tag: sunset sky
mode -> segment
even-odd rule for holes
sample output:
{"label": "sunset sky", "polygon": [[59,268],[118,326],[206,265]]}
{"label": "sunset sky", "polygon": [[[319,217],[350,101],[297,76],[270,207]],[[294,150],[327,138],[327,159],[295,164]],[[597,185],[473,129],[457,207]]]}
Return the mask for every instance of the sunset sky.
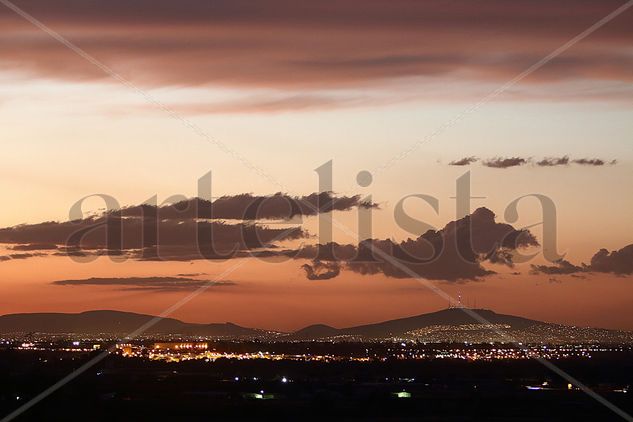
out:
{"label": "sunset sky", "polygon": [[[407,199],[405,213],[434,227],[437,238],[462,240],[455,233],[457,179],[470,172],[471,210],[487,208],[468,221],[480,228],[472,238],[500,252],[538,253],[526,263],[499,263],[476,247],[477,262],[467,268],[443,255],[437,268],[412,267],[422,278],[471,306],[553,322],[633,330],[633,230],[633,6],[623,1],[450,1],[209,1],[0,1],[0,138],[2,142],[0,237],[0,314],[23,312],[76,312],[100,308],[158,314],[208,280],[215,284],[173,313],[173,317],[196,322],[231,322],[250,327],[291,330],[316,322],[341,327],[424,313],[446,307],[448,303],[413,277],[401,275],[387,264],[361,268],[348,259],[287,258],[291,252],[319,244],[319,214],[333,217],[335,242],[357,248],[359,215],[372,214],[371,238],[403,247],[421,248],[423,232],[408,232],[393,215],[399,201],[410,194],[437,197],[439,211],[418,198]],[[142,259],[137,244],[124,248],[124,263],[101,255],[106,246],[96,237],[88,248],[91,262],[77,262],[65,247],[72,205],[88,195],[108,194],[124,208],[139,205],[155,195],[159,204],[198,196],[198,180],[211,171],[213,200],[224,196],[226,214],[205,223],[242,226],[240,194],[264,200],[275,194],[319,209],[301,208],[299,222],[258,215],[252,220],[271,241],[281,228],[295,227],[296,233],[257,248],[243,244],[237,257],[217,261],[190,256],[191,240],[178,229],[203,223],[189,216],[163,217],[171,252],[162,260]],[[535,197],[520,200],[518,221],[506,221],[506,206],[527,194],[546,195],[556,204],[556,245],[565,262],[549,262],[543,254],[542,210]],[[320,209],[309,195],[320,192],[317,169],[332,160],[334,210]],[[93,196],[83,203],[84,217],[99,218],[105,204]],[[510,245],[494,231],[525,235],[523,244]],[[514,82],[508,83],[559,48],[557,55]],[[374,176],[368,187],[356,180],[363,169]],[[264,249],[269,258],[249,256]]]}

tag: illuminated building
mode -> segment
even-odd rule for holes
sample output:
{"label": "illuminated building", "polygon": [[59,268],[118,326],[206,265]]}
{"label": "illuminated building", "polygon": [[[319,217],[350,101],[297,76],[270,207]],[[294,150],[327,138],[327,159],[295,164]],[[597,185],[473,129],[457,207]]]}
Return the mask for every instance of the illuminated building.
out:
{"label": "illuminated building", "polygon": [[161,342],[159,343],[154,343],[153,348],[154,350],[171,351],[185,351],[187,350],[196,351],[208,350],[208,343],[204,342]]}

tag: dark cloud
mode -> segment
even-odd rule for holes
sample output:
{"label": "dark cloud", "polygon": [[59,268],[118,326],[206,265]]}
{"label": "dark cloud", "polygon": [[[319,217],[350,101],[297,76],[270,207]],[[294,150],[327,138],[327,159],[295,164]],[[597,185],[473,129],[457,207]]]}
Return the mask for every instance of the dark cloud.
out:
{"label": "dark cloud", "polygon": [[567,261],[563,260],[557,261],[552,266],[542,265],[532,265],[532,272],[538,274],[538,273],[549,274],[573,274],[587,272],[610,273],[621,275],[629,275],[633,274],[633,243],[619,250],[610,252],[606,249],[600,249],[591,259],[590,264],[582,264],[582,266],[577,266]]}
{"label": "dark cloud", "polygon": [[46,256],[42,253],[12,253],[14,254],[3,255],[5,256],[0,256],[0,262],[12,260],[21,260],[36,257]]}
{"label": "dark cloud", "polygon": [[184,277],[136,277],[114,278],[96,278],[68,280],[58,280],[51,283],[55,285],[66,286],[117,286],[125,290],[147,290],[167,292],[170,291],[178,291],[195,290],[204,287],[230,286],[236,284],[229,281],[221,281],[201,280]]}
{"label": "dark cloud", "polygon": [[[440,231],[430,230],[416,238],[397,243],[391,240],[382,240],[372,239],[361,242],[358,246],[333,243],[307,247],[297,253],[293,251],[292,256],[302,259],[316,259],[321,261],[342,263],[346,269],[362,274],[381,274],[395,278],[411,278],[410,270],[422,278],[452,281],[479,278],[493,273],[480,265],[485,261],[501,262],[511,265],[511,253],[519,248],[539,245],[536,239],[528,230],[516,230],[509,224],[496,223],[494,213],[486,208],[480,208],[467,217],[449,223]],[[310,266],[303,266],[308,276],[312,275]],[[375,249],[382,251],[378,254]]]}
{"label": "dark cloud", "polygon": [[[617,163],[617,160],[606,161],[602,159],[594,158],[586,158],[570,160],[569,156],[564,156],[560,157],[546,157],[533,163],[537,166],[542,167],[567,166],[571,163],[593,166],[600,166],[608,164],[613,165]],[[484,159],[481,164],[487,167],[503,169],[512,167],[521,166],[532,162],[532,158],[514,157],[505,158],[501,157],[494,157],[496,158]],[[450,162],[449,165],[455,165],[459,166],[468,165],[478,160],[476,157],[467,157],[460,160]]]}
{"label": "dark cloud", "polygon": [[337,196],[331,192],[321,192],[303,196],[290,196],[282,193],[266,196],[258,196],[250,194],[223,196],[213,201],[197,198],[193,198],[175,203],[158,207],[147,205],[141,205],[123,208],[121,212],[124,217],[154,216],[163,219],[190,219],[194,218],[217,219],[252,220],[289,219],[293,217],[303,215],[307,216],[334,211],[347,211],[355,207],[370,208],[378,208],[376,204],[362,201],[360,195],[348,196]]}
{"label": "dark cloud", "polygon": [[610,252],[606,249],[601,249],[592,257],[589,267],[590,271],[615,273],[621,275],[628,275],[633,274],[633,243],[619,250]]}
{"label": "dark cloud", "polygon": [[583,158],[581,159],[577,159],[573,160],[574,163],[582,165],[595,166],[602,166],[606,164],[608,164],[613,165],[617,163],[617,160],[612,160],[609,162],[604,161],[603,159],[593,158]]}
{"label": "dark cloud", "polygon": [[[105,2],[22,0],[15,3],[136,84],[183,86],[213,85],[304,90],[358,86],[399,78],[459,74],[462,79],[505,81],[523,70],[621,5],[617,0],[572,1],[518,0],[451,1],[433,0],[421,2],[398,1],[396,8],[391,2],[372,0],[364,1],[361,9],[355,0],[327,0],[316,2],[299,2],[288,0],[269,0],[255,3],[245,0],[221,1],[182,0],[177,3],[164,0],[113,0]],[[2,52],[0,68],[24,71],[43,77],[84,81],[107,78],[100,70],[55,41],[6,7],[0,10],[0,46]],[[577,80],[631,81],[633,60],[629,52],[632,35],[631,12],[627,11],[578,45],[531,76],[525,83]],[[305,99],[299,99],[293,107],[306,105]],[[263,107],[277,109],[280,105],[274,102]]]}
{"label": "dark cloud", "polygon": [[0,243],[38,243],[42,242],[60,245],[59,249],[55,254],[68,256],[113,255],[126,254],[134,258],[161,260],[175,259],[182,260],[220,258],[230,253],[232,257],[239,253],[272,246],[278,242],[306,237],[307,233],[299,227],[277,228],[245,223],[229,224],[213,221],[200,221],[196,219],[118,218],[111,215],[66,222],[51,222],[0,229]]}
{"label": "dark cloud", "polygon": [[471,156],[469,157],[465,157],[461,159],[452,161],[448,165],[455,166],[466,166],[478,161],[478,158]]}
{"label": "dark cloud", "polygon": [[357,246],[349,244],[339,244],[335,242],[331,242],[327,244],[307,245],[297,251],[285,251],[284,253],[298,259],[309,259],[321,261],[351,260],[357,256]]}
{"label": "dark cloud", "polygon": [[[125,218],[119,219],[110,216],[83,219],[69,222],[52,222],[29,225],[24,225],[0,229],[0,243],[19,243],[42,240],[60,245],[74,246],[88,249],[105,249],[112,245],[120,246],[124,250],[139,249],[150,246],[194,246],[198,239],[202,246],[207,246],[212,244],[220,250],[226,250],[235,247],[241,250],[266,246],[267,242],[295,239],[307,236],[300,228],[272,228],[260,225],[242,223],[236,224],[227,224],[220,222],[215,222],[184,220],[152,220],[137,218]],[[197,239],[199,235],[207,234],[213,237]],[[155,239],[147,238],[154,234]],[[157,235],[152,231],[157,228]],[[120,231],[115,230],[120,226]]]}
{"label": "dark cloud", "polygon": [[[258,196],[247,194],[220,197],[212,201],[194,198],[158,207],[145,204],[111,211],[79,220],[63,222],[46,222],[38,224],[22,225],[0,229],[0,243],[14,244],[13,250],[54,250],[54,255],[78,257],[109,255],[123,255],[144,260],[178,260],[211,259],[247,256],[251,253],[263,254],[265,249],[274,249],[278,242],[302,238],[309,236],[292,218],[298,216],[308,216],[335,211],[346,211],[356,207],[377,208],[376,204],[362,201],[360,195],[350,196],[337,196],[330,192],[322,192],[298,197],[279,193],[267,196]],[[262,223],[271,220],[282,220],[283,224],[275,227]],[[228,223],[224,220],[240,220],[235,224]]]}
{"label": "dark cloud", "polygon": [[47,250],[54,250],[58,248],[57,245],[53,244],[24,244],[20,245],[16,245],[10,248],[13,250],[18,251],[24,251]]}
{"label": "dark cloud", "polygon": [[546,167],[556,166],[567,165],[569,164],[570,160],[568,156],[565,156],[561,157],[548,157],[541,160],[537,162],[536,163],[537,166]]}
{"label": "dark cloud", "polygon": [[8,256],[12,259],[28,259],[28,258],[44,256],[46,254],[38,253],[15,253],[13,254],[9,254]]}
{"label": "dark cloud", "polygon": [[555,262],[553,266],[541,265],[532,265],[532,273],[538,274],[539,273],[545,274],[556,275],[571,274],[584,271],[584,268],[575,265],[566,260],[562,259]]}
{"label": "dark cloud", "polygon": [[504,169],[506,168],[524,165],[528,162],[528,159],[518,157],[504,158],[497,157],[485,160],[482,163],[484,166],[494,168],[500,168]]}
{"label": "dark cloud", "polygon": [[336,262],[322,262],[318,260],[314,260],[311,265],[309,264],[304,264],[302,267],[306,273],[306,277],[310,280],[325,280],[330,279],[336,277],[340,274],[341,268],[340,264]]}

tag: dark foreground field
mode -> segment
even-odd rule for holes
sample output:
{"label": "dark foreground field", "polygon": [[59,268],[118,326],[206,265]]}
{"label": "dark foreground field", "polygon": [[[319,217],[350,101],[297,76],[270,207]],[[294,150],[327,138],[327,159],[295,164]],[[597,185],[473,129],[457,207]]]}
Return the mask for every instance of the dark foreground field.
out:
{"label": "dark foreground field", "polygon": [[[518,420],[622,420],[612,412],[582,392],[568,387],[567,383],[535,361],[489,362],[471,363],[459,361],[395,361],[376,363],[312,363],[266,360],[165,363],[111,356],[23,414],[18,420],[302,420],[310,419],[363,420]],[[5,415],[81,365],[90,356],[39,352],[3,351],[0,355],[0,412]],[[629,414],[633,411],[633,393],[627,391],[633,382],[633,361],[628,353],[581,360],[559,361],[555,363]]]}

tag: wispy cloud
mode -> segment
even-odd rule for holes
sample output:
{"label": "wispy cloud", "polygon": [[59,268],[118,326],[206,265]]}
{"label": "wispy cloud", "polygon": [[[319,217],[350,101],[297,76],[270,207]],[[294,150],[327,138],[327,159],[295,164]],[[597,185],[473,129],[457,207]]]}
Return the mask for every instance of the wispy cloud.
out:
{"label": "wispy cloud", "polygon": [[538,166],[544,167],[561,166],[565,166],[569,164],[570,160],[568,156],[564,156],[562,157],[548,157],[536,162],[537,167]]}
{"label": "wispy cloud", "polygon": [[566,260],[562,259],[555,262],[554,265],[549,266],[547,265],[532,265],[532,273],[538,273],[554,275],[571,274],[584,271],[584,267],[577,266]]}
{"label": "wispy cloud", "polygon": [[[530,163],[538,167],[544,167],[567,166],[571,163],[586,166],[594,166],[613,165],[617,164],[617,160],[613,159],[608,161],[600,158],[583,158],[571,160],[568,155],[558,157],[545,157],[535,162],[531,157],[497,157],[481,160],[482,165],[491,168],[504,169],[514,167],[523,166]],[[471,156],[449,162],[449,165],[456,166],[464,166],[472,164],[480,160]]]}
{"label": "wispy cloud", "polygon": [[574,163],[582,165],[593,166],[602,166],[607,164],[612,165],[616,164],[618,160],[612,160],[608,162],[602,159],[594,158],[583,158],[579,159],[573,160]]}
{"label": "wispy cloud", "polygon": [[[495,0],[474,4],[468,0],[404,2],[395,7],[388,2],[365,2],[361,14],[354,0],[328,0],[306,3],[287,0],[268,0],[265,7],[255,7],[247,0],[214,3],[212,8],[205,1],[187,0],[176,3],[163,0],[129,2],[121,0],[91,3],[90,7],[79,6],[72,0],[47,1],[33,0],[24,5],[25,10],[63,33],[71,34],[74,42],[115,69],[122,69],[132,82],[146,86],[213,86],[248,88],[264,87],[292,91],[335,89],[352,86],[361,87],[409,77],[435,77],[460,73],[460,78],[479,81],[506,81],[538,60],[555,45],[559,45],[620,5],[616,0],[580,3],[569,0],[539,3]],[[0,62],[3,68],[26,72],[44,78],[56,78],[81,82],[106,78],[99,70],[52,41],[6,7],[0,10],[2,56]],[[618,19],[604,27],[590,38],[530,77],[529,84],[576,80],[632,81],[630,43],[633,32],[627,19]],[[228,107],[235,110],[278,110],[289,108],[340,106],[340,100],[292,97],[279,101],[263,101],[258,104],[234,104]],[[220,104],[202,107],[211,112],[221,110]]]}
{"label": "wispy cloud", "polygon": [[461,159],[449,162],[449,165],[454,166],[464,166],[469,165],[479,160],[477,159],[479,158],[472,156],[468,157],[465,157]]}
{"label": "wispy cloud", "polygon": [[164,292],[196,290],[204,286],[214,287],[229,286],[236,284],[230,281],[218,281],[202,280],[185,277],[135,277],[113,278],[93,278],[83,279],[71,279],[54,281],[52,284],[62,286],[116,286],[126,290],[148,290]]}
{"label": "wispy cloud", "polygon": [[503,169],[512,167],[521,166],[528,163],[528,159],[519,157],[515,157],[507,158],[496,157],[482,161],[482,164],[487,167],[495,168],[499,168]]}
{"label": "wispy cloud", "polygon": [[25,253],[14,253],[0,256],[0,262],[8,261],[13,260],[20,260],[37,257],[41,257],[46,256],[46,254],[37,252],[29,252]]}
{"label": "wispy cloud", "polygon": [[292,196],[282,193],[278,193],[271,195],[253,195],[248,193],[235,195],[226,195],[211,201],[199,198],[193,198],[175,203],[158,207],[147,205],[140,205],[123,208],[120,213],[126,217],[157,216],[162,219],[185,219],[196,218],[242,220],[258,220],[289,219],[298,215],[314,215],[334,211],[348,211],[354,208],[378,208],[377,203],[363,202],[360,195],[346,196],[339,196],[331,192],[314,193],[302,196]]}
{"label": "wispy cloud", "polygon": [[311,264],[304,264],[302,267],[306,273],[306,277],[310,280],[325,280],[337,277],[340,273],[341,269],[341,265],[336,262],[322,262],[318,260],[314,260]]}

